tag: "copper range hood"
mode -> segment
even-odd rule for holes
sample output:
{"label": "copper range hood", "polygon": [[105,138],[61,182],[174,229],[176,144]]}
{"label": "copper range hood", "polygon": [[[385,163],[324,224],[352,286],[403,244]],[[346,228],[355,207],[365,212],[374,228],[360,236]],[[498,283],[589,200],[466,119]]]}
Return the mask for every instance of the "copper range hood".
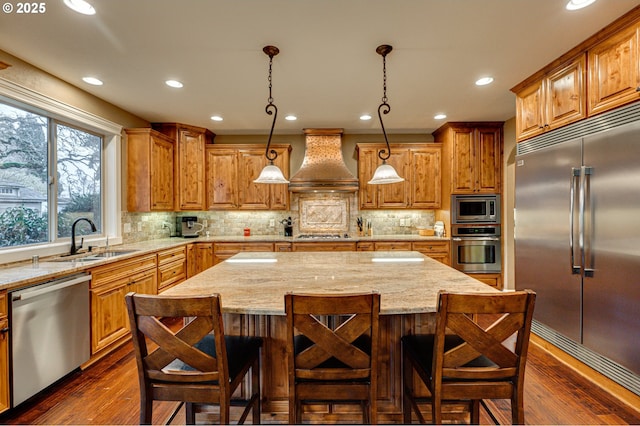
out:
{"label": "copper range hood", "polygon": [[354,192],[358,190],[358,180],[345,165],[341,148],[341,141],[343,129],[304,129],[305,136],[305,155],[301,167],[290,179],[289,188],[290,192]]}

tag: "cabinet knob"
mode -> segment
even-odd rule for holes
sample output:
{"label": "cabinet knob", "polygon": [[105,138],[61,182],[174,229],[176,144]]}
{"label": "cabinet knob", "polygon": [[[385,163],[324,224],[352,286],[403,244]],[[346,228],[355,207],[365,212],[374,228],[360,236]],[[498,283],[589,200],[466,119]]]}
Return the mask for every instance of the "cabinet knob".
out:
{"label": "cabinet knob", "polygon": [[640,86],[636,88],[636,92],[640,92]]}

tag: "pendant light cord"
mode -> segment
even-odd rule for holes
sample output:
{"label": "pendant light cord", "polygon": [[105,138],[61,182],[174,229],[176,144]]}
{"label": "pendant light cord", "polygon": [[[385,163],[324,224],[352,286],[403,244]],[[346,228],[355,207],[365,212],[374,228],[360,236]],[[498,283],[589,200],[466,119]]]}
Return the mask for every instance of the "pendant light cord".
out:
{"label": "pendant light cord", "polygon": [[272,90],[272,69],[273,57],[279,53],[278,47],[272,46],[265,46],[263,49],[264,53],[268,55],[270,59],[269,62],[269,74],[268,72],[269,92],[268,103],[265,108],[265,112],[269,115],[273,115],[273,118],[267,144],[265,151],[265,156],[272,165],[278,155],[276,151],[272,149],[270,151],[270,145],[277,117],[277,106],[273,103]]}

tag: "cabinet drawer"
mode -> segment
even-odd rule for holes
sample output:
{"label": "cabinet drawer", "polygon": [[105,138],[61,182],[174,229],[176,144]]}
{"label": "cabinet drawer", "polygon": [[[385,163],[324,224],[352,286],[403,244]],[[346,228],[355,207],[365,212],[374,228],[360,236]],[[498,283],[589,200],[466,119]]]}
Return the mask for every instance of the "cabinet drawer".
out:
{"label": "cabinet drawer", "polygon": [[161,251],[157,253],[158,257],[158,266],[173,262],[179,260],[184,260],[186,257],[186,249],[183,245],[182,247],[175,248]]}
{"label": "cabinet drawer", "polygon": [[173,262],[164,264],[158,266],[158,273],[159,277],[158,290],[161,290],[178,283],[184,281],[186,278],[186,263],[183,257],[182,261],[179,259]]}
{"label": "cabinet drawer", "polygon": [[375,249],[375,247],[374,242],[358,242],[357,245],[357,250],[360,251],[374,251]]}
{"label": "cabinet drawer", "polygon": [[375,242],[375,251],[411,251],[411,242],[401,242],[397,241],[395,242]]}
{"label": "cabinet drawer", "polygon": [[431,253],[449,253],[449,242],[445,241],[427,241],[423,242],[413,242],[412,245],[414,251],[418,251],[426,254]]}
{"label": "cabinet drawer", "polygon": [[260,252],[273,252],[273,243],[214,243],[214,253],[234,253],[251,251]]}
{"label": "cabinet drawer", "polygon": [[145,271],[151,268],[156,268],[156,254],[154,253],[120,261],[107,265],[95,268],[91,270],[92,277],[91,284],[91,288],[94,288],[111,283],[122,278],[127,278],[137,273]]}
{"label": "cabinet drawer", "polygon": [[292,244],[288,242],[284,242],[286,243],[274,243],[274,251],[277,252],[291,252],[292,250]]}
{"label": "cabinet drawer", "polygon": [[356,242],[298,242],[293,244],[293,251],[356,251]]}

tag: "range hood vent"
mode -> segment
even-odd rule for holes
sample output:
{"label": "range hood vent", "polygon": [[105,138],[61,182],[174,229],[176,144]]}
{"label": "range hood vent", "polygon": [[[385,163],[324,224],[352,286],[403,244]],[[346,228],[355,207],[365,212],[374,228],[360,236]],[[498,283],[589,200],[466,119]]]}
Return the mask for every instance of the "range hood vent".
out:
{"label": "range hood vent", "polygon": [[341,148],[342,129],[304,129],[306,137],[305,142],[306,147],[303,162],[300,168],[290,179],[289,190],[293,192],[354,192],[358,190],[358,180],[345,165]]}

